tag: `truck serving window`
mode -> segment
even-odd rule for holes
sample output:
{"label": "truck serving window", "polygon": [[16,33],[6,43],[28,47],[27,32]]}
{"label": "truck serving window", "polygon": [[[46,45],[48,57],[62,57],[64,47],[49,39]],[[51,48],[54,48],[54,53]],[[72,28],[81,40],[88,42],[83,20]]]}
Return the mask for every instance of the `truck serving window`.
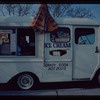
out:
{"label": "truck serving window", "polygon": [[65,28],[61,27],[51,33],[50,40],[51,38],[51,42],[57,42],[55,43],[64,42],[69,42],[70,40],[70,29],[69,28]]}
{"label": "truck serving window", "polygon": [[34,29],[28,28],[19,28],[17,31],[17,55],[20,56],[35,56],[35,34],[33,30]]}
{"label": "truck serving window", "polygon": [[14,33],[10,30],[0,30],[0,53],[1,57],[3,54],[4,56],[7,55],[15,55],[16,53],[16,47],[14,50],[15,44],[14,45],[15,41],[15,34],[12,34]]}
{"label": "truck serving window", "polygon": [[26,27],[22,28],[17,28],[17,32],[16,29],[7,30],[7,29],[0,30],[0,56],[35,56],[35,34],[33,30],[34,29],[29,28],[25,28]]}
{"label": "truck serving window", "polygon": [[94,44],[95,40],[95,32],[93,28],[76,28],[75,31],[75,43],[78,44],[84,45],[85,44]]}

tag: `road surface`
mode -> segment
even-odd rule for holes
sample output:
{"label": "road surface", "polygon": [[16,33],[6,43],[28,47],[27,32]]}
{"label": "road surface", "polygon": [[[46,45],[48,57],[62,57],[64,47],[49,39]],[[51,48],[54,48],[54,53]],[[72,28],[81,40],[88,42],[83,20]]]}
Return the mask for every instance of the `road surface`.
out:
{"label": "road surface", "polygon": [[0,96],[100,96],[100,86],[99,86],[92,84],[90,83],[92,82],[68,82],[64,83],[44,83],[40,84],[40,86],[35,90],[22,91],[20,90],[9,90],[6,85],[2,84],[0,86]]}

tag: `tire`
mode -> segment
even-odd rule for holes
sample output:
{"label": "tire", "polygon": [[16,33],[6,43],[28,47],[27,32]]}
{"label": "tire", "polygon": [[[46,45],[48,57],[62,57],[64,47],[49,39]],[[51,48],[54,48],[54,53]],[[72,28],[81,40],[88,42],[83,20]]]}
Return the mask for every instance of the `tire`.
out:
{"label": "tire", "polygon": [[92,81],[93,85],[97,87],[100,87],[100,70],[98,71],[97,72],[93,78]]}
{"label": "tire", "polygon": [[99,86],[100,84],[100,73],[98,73],[97,78],[97,82]]}
{"label": "tire", "polygon": [[35,81],[33,77],[29,74],[22,74],[20,75],[19,75],[17,79],[17,83],[18,87],[22,90],[26,90],[33,89],[31,88],[35,85]]}

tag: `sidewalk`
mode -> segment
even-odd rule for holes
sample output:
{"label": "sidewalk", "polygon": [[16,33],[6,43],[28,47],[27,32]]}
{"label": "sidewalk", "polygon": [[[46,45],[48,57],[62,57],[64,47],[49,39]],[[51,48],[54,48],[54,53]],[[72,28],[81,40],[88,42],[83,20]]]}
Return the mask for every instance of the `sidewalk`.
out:
{"label": "sidewalk", "polygon": [[56,90],[30,90],[28,91],[0,91],[0,97],[1,95],[4,96],[57,96]]}
{"label": "sidewalk", "polygon": [[100,96],[100,88],[87,89],[79,88],[75,88],[73,89],[59,89],[55,90],[57,89],[47,90],[36,90],[22,91],[0,91],[0,96]]}

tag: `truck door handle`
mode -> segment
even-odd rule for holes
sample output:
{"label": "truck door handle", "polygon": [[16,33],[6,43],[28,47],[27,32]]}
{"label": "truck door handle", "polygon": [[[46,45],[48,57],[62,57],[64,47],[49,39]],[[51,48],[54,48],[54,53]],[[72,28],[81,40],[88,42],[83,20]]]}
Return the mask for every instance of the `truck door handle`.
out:
{"label": "truck door handle", "polygon": [[95,53],[99,53],[98,46],[96,46],[96,49]]}

